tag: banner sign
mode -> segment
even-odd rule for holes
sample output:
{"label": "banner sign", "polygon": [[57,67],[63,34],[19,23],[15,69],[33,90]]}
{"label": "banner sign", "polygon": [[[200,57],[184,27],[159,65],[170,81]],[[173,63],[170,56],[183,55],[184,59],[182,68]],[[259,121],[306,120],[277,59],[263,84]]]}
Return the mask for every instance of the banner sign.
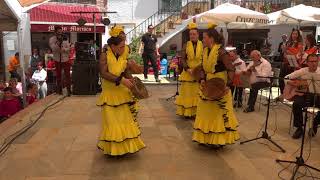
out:
{"label": "banner sign", "polygon": [[[64,32],[69,32],[86,33],[94,33],[94,27],[92,26],[87,26],[69,25],[62,25],[61,27]],[[55,25],[45,24],[31,24],[31,32],[54,32],[54,29]],[[105,31],[105,27],[103,26],[97,26],[96,28],[96,32],[99,33],[104,33]]]}
{"label": "banner sign", "polygon": [[255,18],[249,17],[251,18],[238,16],[236,18],[236,22],[240,22],[251,23],[268,24],[269,24],[269,20],[267,19]]}

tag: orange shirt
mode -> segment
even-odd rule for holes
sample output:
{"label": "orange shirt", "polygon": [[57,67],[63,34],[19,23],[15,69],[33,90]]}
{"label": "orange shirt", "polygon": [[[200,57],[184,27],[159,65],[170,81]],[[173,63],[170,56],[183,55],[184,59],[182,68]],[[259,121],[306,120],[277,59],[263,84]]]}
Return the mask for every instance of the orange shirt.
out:
{"label": "orange shirt", "polygon": [[303,46],[300,42],[297,47],[287,47],[287,52],[288,50],[291,54],[296,55],[301,52],[302,48],[303,50]]}
{"label": "orange shirt", "polygon": [[12,56],[9,61],[8,69],[9,73],[11,71],[17,70],[17,66],[20,64],[19,59],[16,58],[16,56]]}
{"label": "orange shirt", "polygon": [[310,54],[316,54],[317,52],[317,47],[314,47],[310,48],[306,50],[305,49],[305,53],[309,55]]}

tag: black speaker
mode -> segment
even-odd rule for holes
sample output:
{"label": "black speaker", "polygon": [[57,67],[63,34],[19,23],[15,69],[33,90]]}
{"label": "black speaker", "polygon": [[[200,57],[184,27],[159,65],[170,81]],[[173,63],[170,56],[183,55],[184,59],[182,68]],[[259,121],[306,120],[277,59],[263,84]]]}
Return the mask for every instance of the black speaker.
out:
{"label": "black speaker", "polygon": [[98,86],[98,78],[99,80],[98,71],[98,66],[97,62],[93,61],[76,61],[72,68],[73,92],[74,95],[96,95],[97,92],[99,87]]}
{"label": "black speaker", "polygon": [[76,60],[74,61],[95,61],[94,51],[93,53],[91,49],[91,44],[82,42],[77,42],[75,43],[76,55]]}

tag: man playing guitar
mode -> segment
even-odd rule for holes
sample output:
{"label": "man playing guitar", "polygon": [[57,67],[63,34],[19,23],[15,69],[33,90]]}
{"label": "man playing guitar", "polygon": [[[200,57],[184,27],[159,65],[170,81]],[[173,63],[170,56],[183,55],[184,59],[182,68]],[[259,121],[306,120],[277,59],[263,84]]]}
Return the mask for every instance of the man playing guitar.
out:
{"label": "man playing guitar", "polygon": [[[295,139],[301,138],[303,131],[303,108],[306,107],[314,107],[312,106],[320,107],[320,99],[319,92],[317,92],[320,88],[319,84],[320,82],[320,69],[318,66],[318,57],[314,54],[310,54],[307,58],[307,66],[309,67],[302,68],[286,76],[285,78],[288,79],[287,84],[289,86],[293,86],[298,88],[298,86],[308,86],[302,89],[308,89],[307,91],[298,93],[292,98],[293,102],[292,108],[294,119],[294,126],[297,128],[295,132],[292,137]],[[317,115],[318,119],[316,117],[313,123],[313,135],[315,135],[317,131],[317,127],[319,123],[320,119],[320,115]],[[310,83],[311,79],[315,80]],[[316,95],[313,93],[319,93]]]}
{"label": "man playing guitar", "polygon": [[258,95],[258,91],[263,88],[268,87],[269,87],[270,83],[270,79],[268,78],[260,78],[263,77],[269,77],[273,75],[271,64],[265,59],[262,57],[260,52],[256,50],[253,50],[250,54],[252,61],[247,67],[246,71],[242,73],[245,74],[249,76],[251,85],[250,93],[248,103],[248,107],[243,111],[247,113],[249,112],[253,112],[254,110],[255,103]]}

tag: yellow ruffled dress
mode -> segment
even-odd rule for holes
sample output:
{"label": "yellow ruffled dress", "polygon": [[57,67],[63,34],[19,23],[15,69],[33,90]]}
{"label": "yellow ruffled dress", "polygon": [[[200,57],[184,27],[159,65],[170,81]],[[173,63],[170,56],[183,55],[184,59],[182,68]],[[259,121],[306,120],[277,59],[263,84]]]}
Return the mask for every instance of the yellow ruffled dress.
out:
{"label": "yellow ruffled dress", "polygon": [[[121,84],[117,87],[113,82],[103,79],[102,84],[102,92],[97,102],[97,105],[102,107],[102,121],[103,129],[100,135],[99,141],[97,145],[99,149],[103,151],[104,154],[115,156],[119,155],[123,155],[129,153],[134,153],[145,147],[145,145],[141,139],[140,136],[141,133],[138,127],[138,124],[135,120],[132,111],[134,100],[131,92],[128,88]],[[127,61],[124,54],[117,59],[116,58],[112,51],[108,48],[107,55],[107,61],[108,71],[112,74],[119,76],[126,69]]]}
{"label": "yellow ruffled dress", "polygon": [[[230,90],[225,96],[218,100],[211,101],[200,92],[200,100],[198,104],[197,113],[196,118],[194,124],[194,130],[192,139],[197,142],[203,144],[217,145],[221,145],[232,144],[240,138],[238,131],[237,132],[238,122],[233,111],[232,100],[232,95]],[[208,56],[208,48],[204,48],[203,59],[203,68],[206,73],[206,79],[208,80],[214,78],[220,78],[227,82],[227,71],[216,72],[215,68],[218,62],[218,51],[221,45],[214,45],[210,52]]]}
{"label": "yellow ruffled dress", "polygon": [[[199,95],[198,97],[199,89],[199,84],[191,75],[191,74],[184,70],[183,71],[179,78],[181,85],[179,89],[179,94],[176,99],[175,101],[176,107],[176,114],[182,116],[188,117],[192,117],[196,115],[198,100],[199,102]],[[201,40],[197,42],[196,50],[194,52],[194,46],[192,42],[188,40],[186,48],[187,60],[187,64],[190,69],[192,69],[196,67],[201,64],[202,59],[203,47]]]}

